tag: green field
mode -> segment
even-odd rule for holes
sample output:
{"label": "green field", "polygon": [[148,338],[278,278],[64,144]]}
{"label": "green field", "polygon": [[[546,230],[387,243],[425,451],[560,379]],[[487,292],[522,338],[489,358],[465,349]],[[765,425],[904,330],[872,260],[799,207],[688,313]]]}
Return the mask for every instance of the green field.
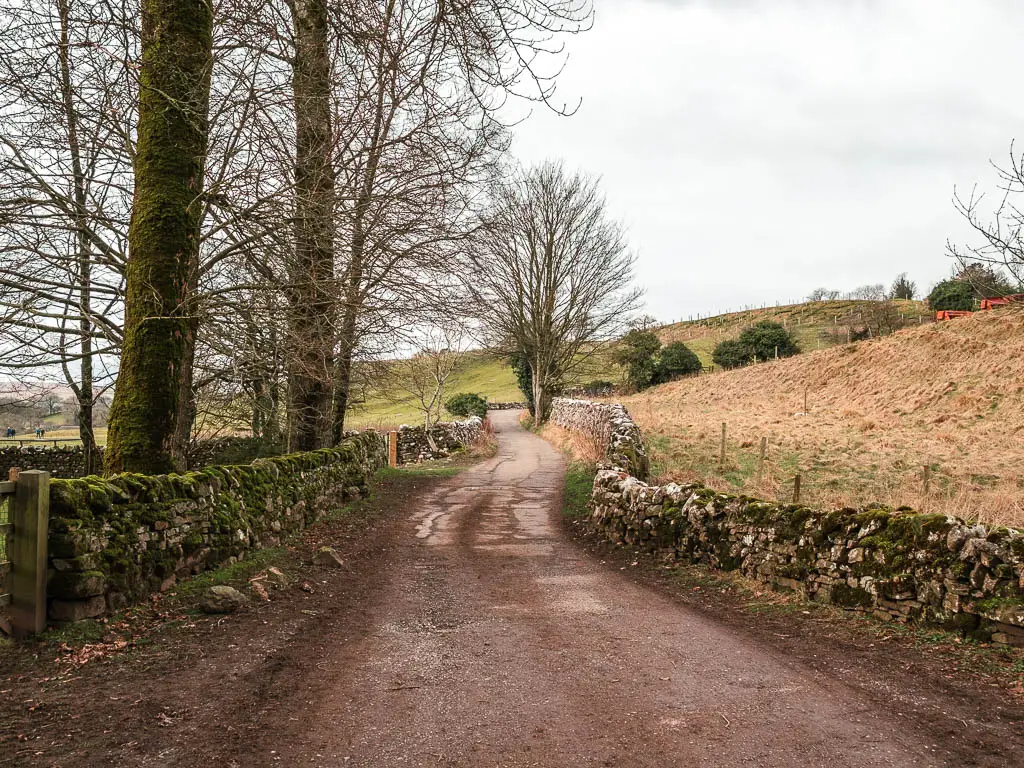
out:
{"label": "green field", "polygon": [[[496,402],[522,401],[523,397],[517,386],[514,374],[506,362],[484,353],[472,353],[467,355],[460,368],[445,387],[445,399],[457,393],[468,392],[476,393]],[[393,427],[402,424],[420,424],[424,418],[412,395],[395,392],[376,392],[363,403],[354,406],[347,416],[346,427],[352,429]]]}

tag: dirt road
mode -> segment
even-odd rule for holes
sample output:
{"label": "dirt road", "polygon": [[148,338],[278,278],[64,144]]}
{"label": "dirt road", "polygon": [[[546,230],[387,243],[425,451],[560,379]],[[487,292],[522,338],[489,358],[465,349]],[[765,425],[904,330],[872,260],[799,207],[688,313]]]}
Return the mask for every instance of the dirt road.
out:
{"label": "dirt road", "polygon": [[149,645],[60,675],[7,677],[0,698],[0,764],[62,766],[336,766],[561,767],[582,766],[1004,766],[1024,764],[1019,712],[992,691],[978,690],[916,651],[861,641],[850,654],[816,630],[759,631],[752,616],[723,621],[645,584],[628,564],[621,570],[588,554],[560,525],[563,458],[543,440],[519,428],[515,413],[494,413],[499,440],[498,455],[451,478],[397,494],[384,487],[370,515],[329,525],[297,555],[306,560],[325,535],[345,553],[347,571],[305,570],[310,583],[229,619],[190,619]]}
{"label": "dirt road", "polygon": [[929,739],[880,711],[845,686],[774,657],[744,639],[592,562],[560,534],[558,525],[563,459],[544,441],[520,429],[513,413],[496,414],[501,448],[497,457],[458,476],[409,512],[415,527],[393,561],[388,583],[372,615],[373,631],[358,643],[336,648],[324,671],[332,680],[323,697],[301,715],[309,729],[277,751],[281,763],[368,766],[664,766],[685,765],[822,766],[941,765]]}

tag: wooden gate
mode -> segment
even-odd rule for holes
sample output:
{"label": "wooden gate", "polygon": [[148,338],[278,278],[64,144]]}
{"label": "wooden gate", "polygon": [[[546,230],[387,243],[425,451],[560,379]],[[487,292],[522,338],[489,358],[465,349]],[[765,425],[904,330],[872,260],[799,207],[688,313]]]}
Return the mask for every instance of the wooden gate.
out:
{"label": "wooden gate", "polygon": [[47,541],[49,501],[49,473],[42,471],[21,472],[12,468],[8,482],[0,482],[0,630],[17,637],[42,632],[45,628],[46,612]]}

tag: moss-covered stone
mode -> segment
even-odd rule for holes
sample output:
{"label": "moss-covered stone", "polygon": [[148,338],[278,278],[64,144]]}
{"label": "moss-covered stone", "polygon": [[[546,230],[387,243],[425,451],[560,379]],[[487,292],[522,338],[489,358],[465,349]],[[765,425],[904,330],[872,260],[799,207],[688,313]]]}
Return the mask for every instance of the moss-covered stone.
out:
{"label": "moss-covered stone", "polygon": [[369,476],[386,462],[386,441],[376,433],[364,433],[350,438],[338,448],[319,451],[313,456],[303,454],[263,459],[255,466],[213,467],[187,474],[154,476],[124,474],[106,480],[91,478],[52,481],[49,546],[52,570],[51,595],[62,602],[61,615],[75,614],[69,600],[90,598],[107,593],[119,595],[118,600],[135,600],[172,584],[174,579],[197,568],[212,567],[265,542],[296,531],[343,503],[347,487],[365,487]]}

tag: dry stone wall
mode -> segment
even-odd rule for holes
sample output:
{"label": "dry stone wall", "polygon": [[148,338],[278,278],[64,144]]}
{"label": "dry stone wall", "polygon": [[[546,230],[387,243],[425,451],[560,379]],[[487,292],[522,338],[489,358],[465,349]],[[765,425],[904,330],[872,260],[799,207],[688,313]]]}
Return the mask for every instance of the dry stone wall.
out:
{"label": "dry stone wall", "polygon": [[382,434],[367,431],[344,441],[336,448],[255,460],[251,465],[221,466],[179,475],[151,476],[125,474],[106,479],[91,477],[51,482],[48,597],[50,617],[55,620],[75,620],[99,616],[156,592],[171,588],[177,579],[242,558],[251,550],[272,546],[338,508],[346,500],[365,493],[369,476],[387,463],[387,440]]}
{"label": "dry stone wall", "polygon": [[550,421],[564,428],[586,434],[598,443],[604,452],[608,466],[622,470],[628,474],[641,479],[647,479],[649,472],[649,463],[640,430],[622,405],[614,403],[600,403],[586,400],[557,398],[553,401]]}
{"label": "dry stone wall", "polygon": [[[722,570],[736,570],[773,588],[799,591],[812,599],[902,622],[936,624],[979,640],[1024,647],[1024,533],[1018,530],[971,525],[953,517],[884,508],[849,509],[827,512],[724,494],[697,485],[648,485],[623,466],[599,469],[593,486],[591,524],[614,542],[636,546],[672,560],[702,564]],[[563,426],[581,425],[593,434],[609,416],[606,404],[591,403],[592,417],[585,417],[586,406],[577,401],[563,406]]]}
{"label": "dry stone wall", "polygon": [[[85,456],[81,444],[62,446],[26,445],[22,447],[12,444],[0,445],[0,473],[3,479],[7,478],[10,468],[16,467],[26,470],[31,469],[48,471],[54,478],[75,478],[85,475]],[[102,473],[102,448],[99,448],[95,457],[96,473]]]}
{"label": "dry stone wall", "polygon": [[[85,459],[82,444],[56,446],[43,444],[18,446],[13,444],[0,445],[0,475],[6,478],[11,467],[49,471],[53,478],[79,478],[85,476]],[[198,441],[192,448],[189,457],[189,467],[194,469],[207,466],[248,463],[257,458],[280,455],[284,452],[283,447],[255,437],[241,436],[226,436]],[[102,475],[103,471],[103,447],[99,446],[94,457],[94,474]]]}
{"label": "dry stone wall", "polygon": [[523,402],[492,402],[488,401],[487,406],[487,410],[524,410],[528,408],[527,403]]}
{"label": "dry stone wall", "polygon": [[444,458],[475,443],[481,436],[483,429],[483,422],[479,417],[473,416],[463,421],[442,422],[435,425],[428,431],[425,427],[402,425],[398,431],[397,459],[400,464],[416,463],[433,459]]}

